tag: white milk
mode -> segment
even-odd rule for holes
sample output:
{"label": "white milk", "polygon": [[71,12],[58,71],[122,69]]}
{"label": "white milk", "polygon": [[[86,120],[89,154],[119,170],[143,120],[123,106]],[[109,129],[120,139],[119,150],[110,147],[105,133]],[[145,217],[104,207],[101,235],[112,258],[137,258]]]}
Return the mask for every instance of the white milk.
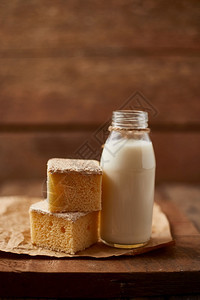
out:
{"label": "white milk", "polygon": [[155,158],[153,148],[151,141],[137,140],[123,138],[117,141],[111,141],[105,144],[101,159],[101,165],[103,169],[103,180],[102,187],[103,191],[102,198],[101,227],[100,232],[102,240],[110,244],[133,245],[147,242],[150,238],[151,234],[152,220],[152,215],[154,196],[155,164]]}

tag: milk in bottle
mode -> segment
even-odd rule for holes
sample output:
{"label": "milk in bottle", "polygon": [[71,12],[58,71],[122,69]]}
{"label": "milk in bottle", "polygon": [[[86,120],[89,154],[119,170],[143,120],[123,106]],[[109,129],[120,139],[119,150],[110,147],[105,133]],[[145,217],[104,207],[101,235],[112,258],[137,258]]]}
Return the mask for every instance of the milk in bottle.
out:
{"label": "milk in bottle", "polygon": [[149,137],[149,130],[147,127],[148,116],[146,112],[138,111],[115,111],[113,114],[113,120],[111,128],[111,132],[104,146],[100,163],[103,170],[102,193],[102,205],[100,229],[100,234],[102,241],[111,246],[123,248],[133,248],[143,246],[149,241],[151,234],[153,205],[154,199],[155,163],[155,158],[152,143]]}

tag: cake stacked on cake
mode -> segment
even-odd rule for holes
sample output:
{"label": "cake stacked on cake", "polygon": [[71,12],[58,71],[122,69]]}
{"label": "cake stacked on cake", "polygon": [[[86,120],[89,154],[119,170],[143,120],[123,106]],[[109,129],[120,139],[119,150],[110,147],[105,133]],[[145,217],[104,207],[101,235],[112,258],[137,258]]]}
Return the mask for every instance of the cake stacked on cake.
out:
{"label": "cake stacked on cake", "polygon": [[47,200],[36,203],[30,207],[31,235],[31,239],[33,244],[55,250],[73,254],[90,246],[98,240],[98,224],[99,212],[101,209],[101,190],[102,172],[98,161],[92,160],[64,159],[55,158],[48,161],[47,170]]}

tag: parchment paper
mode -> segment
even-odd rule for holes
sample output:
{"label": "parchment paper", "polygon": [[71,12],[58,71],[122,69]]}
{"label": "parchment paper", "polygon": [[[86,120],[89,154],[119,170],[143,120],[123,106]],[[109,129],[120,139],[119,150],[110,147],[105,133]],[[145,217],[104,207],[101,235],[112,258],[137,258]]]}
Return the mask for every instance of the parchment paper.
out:
{"label": "parchment paper", "polygon": [[76,255],[71,255],[61,252],[52,251],[38,247],[32,245],[30,237],[30,228],[29,215],[28,211],[31,204],[41,200],[41,198],[35,198],[20,196],[15,196],[11,197],[0,197],[0,251],[9,252],[17,254],[27,254],[32,256],[41,255],[39,256],[62,257],[85,257],[102,258],[125,255],[138,255],[152,250],[170,245],[174,243],[170,231],[170,227],[167,218],[158,205],[154,203],[153,222],[151,241],[145,246],[134,250],[120,249],[113,248],[105,245],[101,242],[99,242],[88,248],[83,251],[78,252]]}

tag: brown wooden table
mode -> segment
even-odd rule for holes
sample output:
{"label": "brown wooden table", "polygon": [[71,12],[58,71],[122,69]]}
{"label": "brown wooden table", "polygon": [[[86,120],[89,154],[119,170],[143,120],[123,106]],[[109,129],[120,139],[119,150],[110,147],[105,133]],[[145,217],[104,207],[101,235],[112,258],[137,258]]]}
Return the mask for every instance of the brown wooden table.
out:
{"label": "brown wooden table", "polygon": [[[41,257],[31,257],[24,255],[16,255],[0,252],[0,297],[46,297],[53,298],[61,297],[65,298],[70,297],[113,298],[111,297],[121,298],[145,296],[175,295],[186,294],[200,294],[200,234],[198,230],[200,222],[197,216],[200,210],[199,187],[193,186],[162,185],[157,188],[156,193],[156,201],[160,204],[170,221],[172,233],[176,243],[175,245],[138,256],[134,257],[125,257],[105,259],[68,258],[60,259]],[[11,183],[1,184],[0,191],[0,195],[19,194],[27,194],[40,197],[42,182],[32,183]],[[183,212],[187,212],[187,217]]]}

